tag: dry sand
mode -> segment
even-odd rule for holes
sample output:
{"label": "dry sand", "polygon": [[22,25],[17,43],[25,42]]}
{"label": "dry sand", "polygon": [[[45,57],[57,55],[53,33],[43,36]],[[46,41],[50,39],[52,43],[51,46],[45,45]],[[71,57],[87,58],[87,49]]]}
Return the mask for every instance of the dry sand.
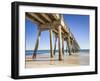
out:
{"label": "dry sand", "polygon": [[37,58],[36,59],[32,59],[32,58],[31,54],[30,56],[26,56],[25,62],[26,60],[25,65],[25,67],[28,68],[39,68],[54,67],[69,66],[76,66],[85,65],[89,65],[89,54],[77,54],[79,53],[68,56],[70,55],[64,55],[64,60],[60,61],[58,59],[57,54],[54,59],[50,59],[50,58],[49,54],[37,54]]}

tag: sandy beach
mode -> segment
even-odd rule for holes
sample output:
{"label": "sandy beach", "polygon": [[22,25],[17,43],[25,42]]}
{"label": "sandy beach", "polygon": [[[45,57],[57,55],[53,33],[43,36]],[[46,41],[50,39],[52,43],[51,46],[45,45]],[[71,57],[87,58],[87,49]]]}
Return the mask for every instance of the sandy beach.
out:
{"label": "sandy beach", "polygon": [[50,67],[54,67],[69,66],[76,66],[85,65],[89,65],[89,54],[81,54],[77,53],[76,55],[75,53],[69,56],[70,55],[64,55],[64,60],[60,61],[58,59],[58,55],[55,55],[54,59],[50,59],[50,55],[48,54],[37,54],[37,58],[36,59],[32,59],[32,55],[27,55],[25,59],[26,63],[25,61],[25,68],[42,68],[46,67],[44,68],[48,67],[46,68]]}

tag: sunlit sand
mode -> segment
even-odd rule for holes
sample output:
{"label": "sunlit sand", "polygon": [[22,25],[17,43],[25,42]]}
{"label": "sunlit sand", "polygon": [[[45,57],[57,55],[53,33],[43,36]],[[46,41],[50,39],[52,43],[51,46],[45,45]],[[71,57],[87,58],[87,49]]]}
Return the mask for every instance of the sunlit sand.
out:
{"label": "sunlit sand", "polygon": [[32,55],[26,56],[26,60],[25,65],[26,68],[44,68],[48,67],[46,68],[55,67],[70,66],[76,66],[85,65],[89,65],[89,54],[81,54],[77,53],[76,55],[75,53],[69,56],[70,55],[64,55],[64,60],[60,61],[59,62],[57,54],[54,58],[50,58],[49,54],[37,54],[37,58],[36,59],[32,59]]}

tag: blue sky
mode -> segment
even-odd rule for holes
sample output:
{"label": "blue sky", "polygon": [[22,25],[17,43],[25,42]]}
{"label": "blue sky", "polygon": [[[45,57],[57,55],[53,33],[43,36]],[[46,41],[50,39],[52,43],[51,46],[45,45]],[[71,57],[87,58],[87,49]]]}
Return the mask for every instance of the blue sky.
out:
{"label": "blue sky", "polygon": [[[67,24],[71,31],[74,35],[79,44],[81,49],[89,49],[89,16],[87,15],[78,15],[68,14],[64,14],[64,19],[66,24]],[[25,34],[26,38],[25,36],[26,44],[26,50],[33,50],[35,46],[38,29],[38,26],[34,23],[27,19],[25,19]],[[45,50],[50,48],[50,44],[48,43],[50,43],[49,36],[49,31],[45,31],[41,33],[40,41],[39,46],[39,48],[37,49],[41,50]],[[54,35],[53,33],[53,45],[54,43],[54,39],[55,41]],[[65,45],[66,47],[66,43],[64,43]]]}

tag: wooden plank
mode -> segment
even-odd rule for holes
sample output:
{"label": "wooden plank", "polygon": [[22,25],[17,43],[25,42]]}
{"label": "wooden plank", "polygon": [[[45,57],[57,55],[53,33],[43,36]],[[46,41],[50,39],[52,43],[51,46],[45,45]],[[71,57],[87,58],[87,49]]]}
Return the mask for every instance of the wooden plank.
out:
{"label": "wooden plank", "polygon": [[34,13],[30,13],[32,12],[28,13],[32,16],[34,17],[32,18],[35,18],[42,23],[45,24],[45,23],[39,16]]}
{"label": "wooden plank", "polygon": [[47,21],[52,22],[52,21],[49,16],[43,13],[40,14],[47,20]]}
{"label": "wooden plank", "polygon": [[53,19],[59,20],[60,19],[60,15],[58,14],[53,14],[51,15],[55,18]]}
{"label": "wooden plank", "polygon": [[33,18],[32,17],[32,16],[27,13],[25,17],[27,19],[33,22],[34,23],[38,24],[40,23]]}

